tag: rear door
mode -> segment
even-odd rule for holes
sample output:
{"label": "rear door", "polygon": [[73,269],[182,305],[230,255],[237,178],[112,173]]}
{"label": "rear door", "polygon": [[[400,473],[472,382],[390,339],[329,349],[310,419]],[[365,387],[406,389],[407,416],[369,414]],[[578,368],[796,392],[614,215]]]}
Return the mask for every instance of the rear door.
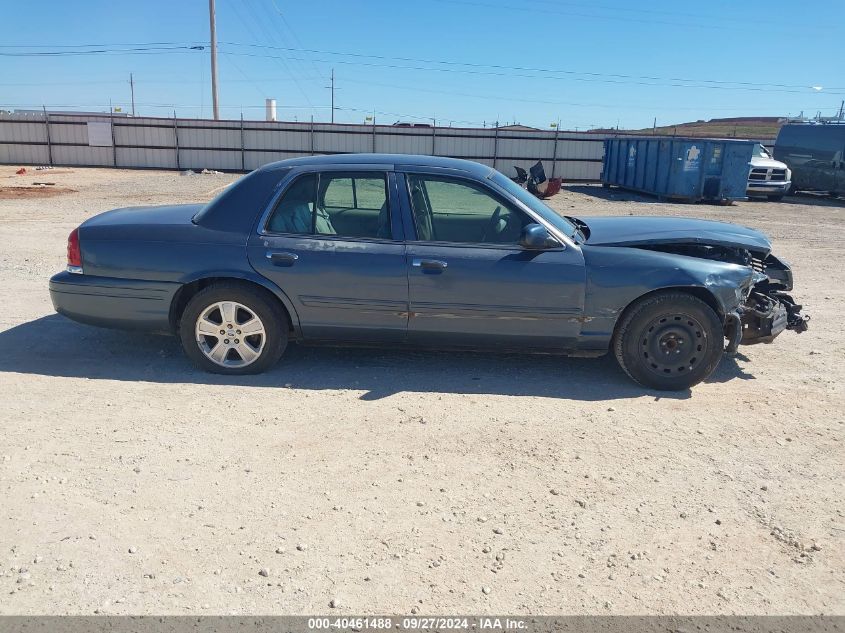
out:
{"label": "rear door", "polygon": [[580,333],[584,301],[585,271],[583,256],[577,247],[569,245],[542,251],[525,251],[518,243],[522,228],[535,221],[519,207],[485,184],[461,177],[411,171],[406,174],[405,186],[400,186],[409,224],[405,234],[411,233],[407,247],[408,282],[410,297],[409,342],[428,345],[518,349],[572,350]]}
{"label": "rear door", "polygon": [[398,216],[399,205],[394,175],[386,170],[362,169],[299,171],[292,175],[265,213],[256,233],[248,241],[249,262],[260,273],[272,281],[288,295],[298,313],[303,335],[306,339],[318,340],[398,342],[405,340],[408,317],[408,294],[402,226]]}

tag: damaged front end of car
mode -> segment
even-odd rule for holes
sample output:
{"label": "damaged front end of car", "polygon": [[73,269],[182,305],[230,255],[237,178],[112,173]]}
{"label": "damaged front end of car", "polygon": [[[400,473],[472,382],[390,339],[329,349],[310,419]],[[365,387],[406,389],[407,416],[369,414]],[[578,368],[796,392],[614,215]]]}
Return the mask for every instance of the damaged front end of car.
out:
{"label": "damaged front end of car", "polygon": [[753,282],[742,302],[734,311],[726,315],[725,335],[728,340],[727,352],[735,353],[739,344],[771,343],[779,334],[788,329],[800,333],[807,330],[809,317],[801,314],[802,306],[796,302],[789,293],[793,287],[792,273],[788,264],[771,254],[767,254],[763,257],[756,257],[751,253],[747,253],[747,263],[754,271]]}
{"label": "damaged front end of car", "polygon": [[802,306],[796,303],[789,293],[793,287],[793,276],[788,264],[767,251],[753,251],[742,247],[697,243],[693,244],[668,244],[650,247],[655,250],[743,266],[750,270],[740,284],[734,279],[726,279],[720,276],[709,276],[706,282],[713,290],[717,286],[732,285],[736,296],[735,306],[725,313],[725,336],[728,341],[726,349],[727,353],[735,353],[740,344],[770,343],[786,329],[800,333],[806,331],[809,317],[801,314]]}

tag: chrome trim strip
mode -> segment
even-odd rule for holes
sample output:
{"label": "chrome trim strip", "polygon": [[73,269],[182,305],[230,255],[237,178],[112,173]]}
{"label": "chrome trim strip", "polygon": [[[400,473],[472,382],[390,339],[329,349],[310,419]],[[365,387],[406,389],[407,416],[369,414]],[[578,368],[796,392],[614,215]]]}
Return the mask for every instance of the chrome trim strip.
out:
{"label": "chrome trim strip", "polygon": [[80,266],[73,266],[69,265],[65,268],[68,273],[77,274],[83,274],[83,268]]}

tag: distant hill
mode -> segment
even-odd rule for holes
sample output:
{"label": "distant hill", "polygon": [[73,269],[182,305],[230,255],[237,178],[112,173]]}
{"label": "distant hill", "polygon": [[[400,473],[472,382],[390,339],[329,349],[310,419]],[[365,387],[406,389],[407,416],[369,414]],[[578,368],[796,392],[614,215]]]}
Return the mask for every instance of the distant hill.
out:
{"label": "distant hill", "polygon": [[[689,136],[719,138],[727,138],[772,139],[776,137],[781,126],[785,123],[785,119],[776,117],[736,117],[713,119],[706,121],[702,120],[665,126],[659,126],[655,129],[649,128],[637,130],[620,130],[618,132],[632,134],[674,136]],[[616,129],[602,129],[593,131],[607,133],[614,133]]]}

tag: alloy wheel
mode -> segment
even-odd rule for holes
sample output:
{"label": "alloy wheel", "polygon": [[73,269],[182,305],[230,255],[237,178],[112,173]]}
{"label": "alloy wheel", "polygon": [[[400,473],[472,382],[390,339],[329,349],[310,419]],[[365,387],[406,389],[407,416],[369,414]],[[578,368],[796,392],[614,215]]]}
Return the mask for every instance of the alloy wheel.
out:
{"label": "alloy wheel", "polygon": [[246,367],[259,358],[266,342],[266,333],[264,324],[255,312],[247,306],[234,301],[220,301],[210,305],[198,315],[195,327],[196,342],[203,354],[214,363],[223,367],[232,368]]}

